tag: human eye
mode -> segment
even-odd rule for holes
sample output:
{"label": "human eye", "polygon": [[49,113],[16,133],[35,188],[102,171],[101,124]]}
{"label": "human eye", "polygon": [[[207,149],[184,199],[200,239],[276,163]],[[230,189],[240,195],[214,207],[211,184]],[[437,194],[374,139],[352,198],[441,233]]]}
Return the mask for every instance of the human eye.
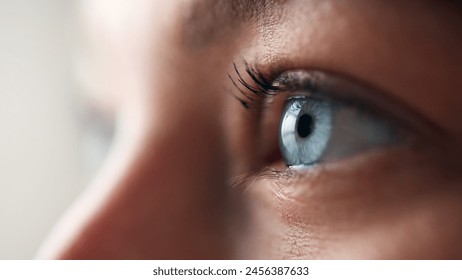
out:
{"label": "human eye", "polygon": [[[404,132],[396,125],[384,117],[370,109],[364,104],[352,103],[335,96],[346,88],[332,88],[323,80],[336,79],[319,73],[294,72],[290,74],[301,76],[311,80],[316,77],[318,85],[314,87],[295,88],[286,101],[280,118],[279,141],[280,151],[286,165],[294,167],[305,167],[324,162],[332,162],[384,147],[396,145],[405,142]],[[314,84],[309,81],[302,82],[297,84]]]}
{"label": "human eye", "polygon": [[[241,89],[241,93],[248,102],[243,102],[247,108],[259,111],[260,122],[264,123],[259,131],[273,131],[265,134],[261,142],[270,141],[271,136],[277,138],[277,153],[286,166],[299,169],[309,168],[326,163],[331,163],[385,149],[408,144],[415,141],[417,134],[421,132],[415,122],[417,118],[410,113],[408,109],[398,106],[379,91],[342,77],[336,74],[330,74],[315,70],[302,70],[298,69],[285,71],[280,74],[272,74],[268,76],[246,64],[245,72],[253,82],[246,82],[242,74],[238,70],[239,81],[247,93]],[[264,118],[274,119],[271,121],[263,121]]]}

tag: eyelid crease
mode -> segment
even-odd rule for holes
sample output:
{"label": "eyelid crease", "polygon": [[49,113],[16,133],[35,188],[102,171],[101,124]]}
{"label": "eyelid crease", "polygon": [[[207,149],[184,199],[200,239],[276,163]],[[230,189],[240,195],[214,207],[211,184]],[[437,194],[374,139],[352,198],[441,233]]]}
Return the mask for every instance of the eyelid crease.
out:
{"label": "eyelid crease", "polygon": [[449,138],[443,129],[407,104],[401,102],[392,96],[372,87],[348,78],[342,77],[343,75],[321,70],[305,70],[301,68],[287,69],[280,67],[273,68],[266,66],[269,71],[265,71],[260,67],[251,65],[243,59],[244,68],[250,82],[245,79],[234,62],[233,66],[238,78],[236,83],[230,74],[229,77],[233,84],[246,99],[249,94],[256,98],[247,99],[246,107],[255,110],[263,110],[268,108],[264,104],[272,104],[271,100],[282,94],[286,94],[286,99],[295,95],[305,95],[355,107],[395,123],[402,129],[415,136],[438,143]]}

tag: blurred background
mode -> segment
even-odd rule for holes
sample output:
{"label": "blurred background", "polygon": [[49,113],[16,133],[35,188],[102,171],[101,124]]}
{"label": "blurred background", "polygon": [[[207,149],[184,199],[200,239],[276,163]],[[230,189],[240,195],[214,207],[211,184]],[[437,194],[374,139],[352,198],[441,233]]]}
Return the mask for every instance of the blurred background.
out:
{"label": "blurred background", "polygon": [[0,179],[0,259],[29,259],[33,258],[41,243],[57,220],[83,189],[95,172],[105,154],[112,131],[107,124],[98,121],[98,114],[91,110],[83,100],[80,88],[74,78],[74,71],[79,39],[76,1],[48,0],[35,1],[27,0],[0,0]]}

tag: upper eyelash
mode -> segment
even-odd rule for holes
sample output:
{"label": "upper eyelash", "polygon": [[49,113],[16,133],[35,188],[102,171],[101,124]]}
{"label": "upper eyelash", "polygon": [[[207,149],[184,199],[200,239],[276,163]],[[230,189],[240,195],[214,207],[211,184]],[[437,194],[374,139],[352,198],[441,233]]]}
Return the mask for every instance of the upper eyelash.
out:
{"label": "upper eyelash", "polygon": [[[283,71],[272,71],[271,74],[266,74],[257,67],[252,67],[247,61],[243,60],[245,74],[250,78],[252,82],[247,82],[244,78],[242,72],[238,69],[237,64],[233,61],[233,67],[237,77],[237,83],[229,73],[228,77],[245,99],[243,99],[235,94],[234,95],[246,109],[265,109],[265,105],[269,104],[274,96],[282,92],[289,92],[302,90],[311,96],[317,98],[327,99],[333,102],[344,102],[344,103],[365,111],[381,112],[379,106],[348,95],[344,95],[345,90],[338,88],[332,92],[328,90],[329,94],[326,94],[326,80],[319,76],[318,70],[309,74],[309,78],[301,80],[296,76],[295,72]],[[270,101],[266,103],[262,101]]]}
{"label": "upper eyelash", "polygon": [[237,81],[228,73],[228,77],[232,83],[238,90],[246,100],[234,94],[234,97],[239,100],[245,109],[249,109],[253,105],[258,108],[264,105],[262,101],[283,91],[297,90],[303,88],[315,95],[322,83],[317,76],[313,76],[308,79],[308,83],[298,84],[288,72],[283,72],[283,73],[276,71],[269,75],[266,74],[257,67],[252,67],[247,61],[243,60],[245,74],[253,81],[251,83],[247,82],[243,75],[239,70],[235,62],[233,62],[233,68],[237,76]]}
{"label": "upper eyelash", "polygon": [[[266,76],[257,68],[252,66],[244,60],[245,72],[249,78],[253,81],[252,84],[246,81],[243,76],[241,72],[238,68],[236,63],[233,61],[233,67],[235,72],[237,76],[237,81],[228,73],[228,77],[232,83],[238,90],[247,100],[247,101],[235,95],[235,99],[236,97],[246,109],[249,109],[251,104],[259,103],[259,101],[269,96],[272,96],[280,91],[282,87],[278,84],[274,84],[274,80]],[[251,93],[253,97],[249,95]]]}

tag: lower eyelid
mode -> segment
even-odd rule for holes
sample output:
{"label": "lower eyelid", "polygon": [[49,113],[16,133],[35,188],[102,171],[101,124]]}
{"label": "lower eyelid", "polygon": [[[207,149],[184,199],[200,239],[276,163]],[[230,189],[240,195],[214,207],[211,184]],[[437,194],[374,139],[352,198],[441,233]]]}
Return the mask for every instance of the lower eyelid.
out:
{"label": "lower eyelid", "polygon": [[[264,175],[260,179],[270,180],[275,192],[283,193],[287,201],[297,202],[301,205],[306,204],[306,199],[332,199],[337,198],[342,200],[349,196],[356,195],[360,196],[365,195],[370,192],[377,192],[376,186],[368,184],[361,183],[363,176],[370,176],[371,172],[380,172],[380,177],[374,177],[381,182],[381,178],[385,178],[390,174],[396,174],[402,167],[416,162],[417,158],[406,148],[401,147],[387,152],[380,151],[357,157],[350,158],[335,162],[332,162],[310,168],[296,167],[287,167],[279,165],[273,167],[279,170],[278,176],[269,177]],[[401,159],[400,163],[396,165],[395,159]],[[393,191],[394,186],[389,186],[389,192]]]}

